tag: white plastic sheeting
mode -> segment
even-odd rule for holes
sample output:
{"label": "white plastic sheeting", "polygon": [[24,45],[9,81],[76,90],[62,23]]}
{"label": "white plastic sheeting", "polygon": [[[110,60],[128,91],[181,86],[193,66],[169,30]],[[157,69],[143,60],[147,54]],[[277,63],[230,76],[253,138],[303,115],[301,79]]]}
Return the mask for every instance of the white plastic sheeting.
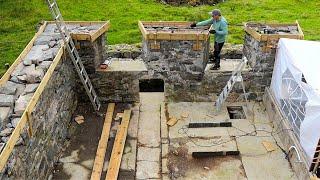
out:
{"label": "white plastic sheeting", "polygon": [[293,128],[294,132],[299,139],[302,146],[307,155],[309,162],[313,158],[316,146],[320,137],[320,42],[289,39],[283,38],[279,40],[271,85],[271,88],[279,106],[284,114],[289,120]]}

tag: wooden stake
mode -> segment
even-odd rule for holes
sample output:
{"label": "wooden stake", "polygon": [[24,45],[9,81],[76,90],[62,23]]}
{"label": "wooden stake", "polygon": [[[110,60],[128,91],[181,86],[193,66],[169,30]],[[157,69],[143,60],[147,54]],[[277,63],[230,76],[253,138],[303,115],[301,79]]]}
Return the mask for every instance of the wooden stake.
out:
{"label": "wooden stake", "polygon": [[124,112],[124,116],[121,124],[118,129],[115,140],[111,156],[110,160],[106,177],[106,180],[116,180],[118,176],[120,165],[124,148],[130,119],[131,114],[131,110],[125,110]]}
{"label": "wooden stake", "polygon": [[100,180],[104,162],[106,152],[107,148],[109,135],[110,131],[111,124],[115,106],[115,103],[109,103],[108,105],[107,112],[106,114],[104,123],[103,128],[99,142],[95,159],[91,176],[91,180]]}

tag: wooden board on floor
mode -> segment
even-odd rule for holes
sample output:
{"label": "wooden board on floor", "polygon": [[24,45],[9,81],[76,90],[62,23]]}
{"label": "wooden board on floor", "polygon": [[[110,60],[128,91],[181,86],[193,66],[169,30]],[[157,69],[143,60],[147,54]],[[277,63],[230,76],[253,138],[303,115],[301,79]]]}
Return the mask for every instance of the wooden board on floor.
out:
{"label": "wooden board on floor", "polygon": [[131,114],[131,110],[125,110],[124,112],[124,116],[120,126],[118,128],[112,152],[110,160],[106,177],[106,180],[116,180],[118,176],[120,165],[124,148],[130,119]]}
{"label": "wooden board on floor", "polygon": [[107,148],[109,135],[112,121],[114,111],[115,107],[115,103],[109,103],[108,105],[107,112],[106,114],[104,123],[103,128],[99,142],[95,159],[91,176],[91,180],[100,180],[101,175],[104,163],[105,156]]}

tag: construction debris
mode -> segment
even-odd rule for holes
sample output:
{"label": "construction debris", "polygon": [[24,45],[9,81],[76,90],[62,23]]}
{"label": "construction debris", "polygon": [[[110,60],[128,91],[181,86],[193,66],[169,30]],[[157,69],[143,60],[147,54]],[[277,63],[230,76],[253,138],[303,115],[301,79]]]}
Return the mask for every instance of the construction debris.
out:
{"label": "construction debris", "polygon": [[168,120],[170,121],[167,121],[167,125],[172,126],[173,126],[177,123],[179,119],[175,118],[176,117],[172,117]]}
{"label": "construction debris", "polygon": [[85,123],[84,122],[84,117],[81,115],[79,115],[75,117],[75,121],[79,124]]}
{"label": "construction debris", "polygon": [[265,148],[268,152],[272,152],[272,151],[276,150],[276,149],[275,145],[271,142],[267,141],[263,141],[262,143]]}

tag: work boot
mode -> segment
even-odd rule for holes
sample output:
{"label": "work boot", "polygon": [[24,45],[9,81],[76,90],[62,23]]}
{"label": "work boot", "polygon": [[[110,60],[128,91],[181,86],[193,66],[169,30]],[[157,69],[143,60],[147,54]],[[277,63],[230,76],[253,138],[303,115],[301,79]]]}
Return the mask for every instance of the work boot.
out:
{"label": "work boot", "polygon": [[220,68],[220,66],[214,65],[214,66],[209,69],[211,70],[219,70]]}

